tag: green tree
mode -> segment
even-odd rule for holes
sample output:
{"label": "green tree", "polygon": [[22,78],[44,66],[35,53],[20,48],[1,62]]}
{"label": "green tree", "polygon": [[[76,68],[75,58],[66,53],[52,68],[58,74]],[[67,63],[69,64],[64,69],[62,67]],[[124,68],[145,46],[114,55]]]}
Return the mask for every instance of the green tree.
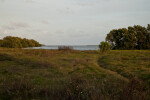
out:
{"label": "green tree", "polygon": [[3,40],[0,40],[0,47],[1,47],[3,43],[2,44]]}
{"label": "green tree", "polygon": [[116,29],[109,32],[111,33],[107,34],[106,41],[108,41],[111,45],[112,47],[110,48],[115,49],[124,49],[127,44],[127,41],[125,44],[125,40],[128,38],[125,39],[125,36],[128,37],[128,30],[125,28],[121,28],[123,29]]}
{"label": "green tree", "polygon": [[146,47],[147,43],[146,44],[147,40],[148,33],[146,28],[139,25],[135,25],[134,28],[136,34],[135,35],[137,36],[135,36],[137,40],[137,41],[136,45],[137,43],[136,48],[139,49],[147,49],[147,45]]}
{"label": "green tree", "polygon": [[127,30],[126,28],[116,29],[109,32],[106,37],[106,41],[107,41],[111,44],[111,48],[114,49],[124,49],[122,50],[126,49],[128,50],[133,49],[131,50],[136,49],[150,49],[150,27],[149,23],[147,28],[146,28],[139,25],[134,25],[133,27],[129,26]]}
{"label": "green tree", "polygon": [[148,49],[150,49],[150,24],[148,24],[147,29],[147,36],[146,36],[147,38],[146,41],[147,39],[146,43],[148,44],[146,44]]}
{"label": "green tree", "polygon": [[22,38],[21,44],[22,42],[22,47],[25,48],[29,47],[28,42],[28,41],[25,37],[23,40]]}
{"label": "green tree", "polygon": [[106,41],[107,42],[102,41],[99,46],[101,52],[104,53],[109,51],[110,49],[110,44]]}
{"label": "green tree", "polygon": [[2,47],[16,48],[21,48],[22,46],[21,42],[21,38],[9,36],[8,36],[4,38],[3,37],[3,42]]}
{"label": "green tree", "polygon": [[38,44],[40,43],[32,39],[30,41],[36,46],[34,47],[38,47],[42,45],[40,44]]}
{"label": "green tree", "polygon": [[42,45],[38,42],[32,39],[33,40],[30,40],[25,38],[23,39],[18,37],[6,36],[8,37],[4,37],[3,40],[0,41],[0,46],[2,47],[15,48],[20,48],[33,47],[38,47]]}

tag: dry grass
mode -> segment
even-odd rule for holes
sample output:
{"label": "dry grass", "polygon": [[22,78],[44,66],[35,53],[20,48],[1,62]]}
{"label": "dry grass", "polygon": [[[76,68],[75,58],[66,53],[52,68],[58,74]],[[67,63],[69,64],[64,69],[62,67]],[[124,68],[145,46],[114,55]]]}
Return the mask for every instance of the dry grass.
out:
{"label": "dry grass", "polygon": [[126,50],[124,51],[111,51],[110,53],[100,56],[99,55],[99,59],[98,61],[100,66],[106,69],[116,72],[121,75],[127,78],[130,78],[137,77],[142,80],[147,82],[150,86],[150,51],[146,51],[142,50],[141,51],[135,50],[136,51],[131,50],[131,51]]}
{"label": "dry grass", "polygon": [[[0,48],[0,100],[61,100],[121,100],[150,100],[149,90],[149,86],[147,83],[149,79],[148,76],[143,76],[143,78],[141,78],[139,73],[146,75],[148,75],[149,71],[149,61],[149,55],[148,57],[149,51],[111,51],[107,54],[101,54],[97,51],[77,51],[73,50],[69,51],[61,50],[42,50],[18,49],[14,49]],[[131,73],[138,78],[130,78],[125,76]],[[136,68],[137,73],[133,73],[133,72]],[[98,64],[98,57],[100,62],[99,61],[100,67]],[[127,65],[132,65],[132,67],[128,67]],[[142,63],[144,66],[141,67]],[[138,60],[140,62],[135,62]],[[144,79],[143,82],[141,79]]]}

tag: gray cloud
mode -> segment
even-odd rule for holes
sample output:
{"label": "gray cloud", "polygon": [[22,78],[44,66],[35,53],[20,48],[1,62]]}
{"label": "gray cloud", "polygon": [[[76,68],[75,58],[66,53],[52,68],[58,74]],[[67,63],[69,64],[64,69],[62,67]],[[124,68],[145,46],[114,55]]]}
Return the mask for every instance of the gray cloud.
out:
{"label": "gray cloud", "polygon": [[150,19],[150,0],[0,0],[0,29],[1,33],[5,33],[7,35],[13,35],[17,36],[33,38],[38,39],[39,42],[46,44],[98,44],[100,41],[105,40],[106,35],[110,30],[125,27],[136,25],[140,25],[145,26],[150,22],[149,17]]}
{"label": "gray cloud", "polygon": [[[36,1],[33,0],[23,0],[27,3],[32,3]],[[0,2],[5,2],[7,0],[0,0]]]}
{"label": "gray cloud", "polygon": [[58,30],[54,33],[59,34],[64,34],[64,31],[60,30]]}
{"label": "gray cloud", "polygon": [[93,6],[97,4],[93,1],[89,2],[85,1],[82,1],[75,3],[80,6]]}
{"label": "gray cloud", "polygon": [[9,30],[15,30],[15,28],[11,26],[4,25],[3,24],[2,29]]}
{"label": "gray cloud", "polygon": [[27,29],[25,30],[29,33],[35,34],[33,35],[38,34],[47,34],[49,32],[47,30],[37,29]]}
{"label": "gray cloud", "polygon": [[7,34],[9,32],[7,30],[3,30],[2,33],[3,34]]}
{"label": "gray cloud", "polygon": [[2,1],[2,3],[6,0],[0,0],[1,3]]}
{"label": "gray cloud", "polygon": [[89,33],[82,30],[74,28],[69,28],[71,29],[66,30],[67,35],[73,38],[78,38],[90,36],[90,34],[87,34]]}
{"label": "gray cloud", "polygon": [[66,8],[62,8],[56,9],[57,12],[62,13],[69,14],[73,14],[74,12],[71,8],[67,7]]}
{"label": "gray cloud", "polygon": [[30,3],[34,3],[36,1],[30,0],[25,0],[25,2]]}
{"label": "gray cloud", "polygon": [[17,27],[21,27],[26,28],[30,26],[26,23],[22,22],[10,22],[10,25]]}
{"label": "gray cloud", "polygon": [[45,20],[40,21],[44,24],[48,24],[50,23],[46,20]]}

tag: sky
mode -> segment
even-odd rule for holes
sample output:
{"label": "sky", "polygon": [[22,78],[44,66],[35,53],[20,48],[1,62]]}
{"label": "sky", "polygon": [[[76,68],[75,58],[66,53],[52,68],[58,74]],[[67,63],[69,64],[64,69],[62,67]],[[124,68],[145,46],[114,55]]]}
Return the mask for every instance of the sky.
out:
{"label": "sky", "polygon": [[147,26],[147,24],[150,24],[150,0],[0,0],[0,39],[6,36],[16,36],[30,39],[34,39],[43,44],[48,45],[98,45],[102,41],[104,41],[106,36],[112,29],[116,29],[136,25]]}

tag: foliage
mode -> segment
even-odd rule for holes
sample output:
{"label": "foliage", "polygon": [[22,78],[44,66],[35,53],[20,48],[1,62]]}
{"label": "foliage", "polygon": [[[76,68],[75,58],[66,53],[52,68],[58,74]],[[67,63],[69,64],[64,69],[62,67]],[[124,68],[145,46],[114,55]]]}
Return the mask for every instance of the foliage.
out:
{"label": "foliage", "polygon": [[38,44],[40,43],[32,39],[30,40],[25,38],[23,39],[18,37],[6,36],[8,37],[4,37],[3,40],[0,40],[0,47],[16,48],[20,48],[33,47],[38,47],[42,45],[40,44]]}
{"label": "foliage", "polygon": [[109,51],[110,50],[110,46],[108,42],[106,41],[107,42],[102,41],[99,46],[101,52],[104,52],[102,53]]}
{"label": "foliage", "polygon": [[132,28],[131,26],[127,28],[125,28],[115,29],[111,31],[107,34],[106,41],[107,41],[111,44],[111,48],[114,49],[127,50],[142,49],[150,49],[150,25],[148,24],[147,28],[143,27],[139,25],[134,25]]}

